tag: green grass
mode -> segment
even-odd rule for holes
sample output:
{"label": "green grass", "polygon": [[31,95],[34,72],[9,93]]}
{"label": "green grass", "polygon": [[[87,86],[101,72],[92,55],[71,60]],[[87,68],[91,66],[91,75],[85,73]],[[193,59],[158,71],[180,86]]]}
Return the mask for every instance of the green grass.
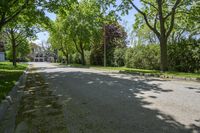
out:
{"label": "green grass", "polygon": [[179,72],[175,72],[171,71],[165,72],[164,73],[159,71],[160,70],[154,70],[138,69],[131,68],[121,67],[111,67],[95,66],[90,66],[88,65],[84,66],[80,64],[70,64],[70,66],[74,67],[89,68],[99,69],[104,70],[108,70],[110,71],[115,70],[128,73],[137,73],[150,74],[163,75],[167,77],[168,76],[172,76],[184,78],[195,78],[200,79],[200,73],[191,73]]}
{"label": "green grass", "polygon": [[9,70],[25,70],[27,66],[27,64],[26,64],[22,63],[24,64],[20,63],[17,63],[17,67],[14,67],[11,62],[0,62],[0,69]]}
{"label": "green grass", "polygon": [[0,62],[0,102],[5,97],[15,84],[16,82],[22,74],[25,69],[27,68],[27,64],[18,64],[17,67],[12,66],[12,63],[10,62]]}
{"label": "green grass", "polygon": [[195,78],[200,79],[200,73],[191,73],[177,72],[166,72],[163,74],[167,75],[179,77],[191,78]]}
{"label": "green grass", "polygon": [[200,73],[193,73],[177,72],[170,71],[166,72],[161,72],[158,70],[154,70],[138,69],[131,68],[119,67],[103,67],[96,66],[92,68],[107,70],[116,70],[128,73],[139,73],[150,74],[163,75],[167,77],[168,76],[172,76],[186,78],[198,78],[199,80],[200,76]]}

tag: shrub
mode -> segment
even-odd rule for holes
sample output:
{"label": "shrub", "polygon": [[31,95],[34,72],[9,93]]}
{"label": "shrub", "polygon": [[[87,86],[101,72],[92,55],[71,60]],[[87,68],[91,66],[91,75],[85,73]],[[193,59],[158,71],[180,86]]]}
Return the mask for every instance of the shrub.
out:
{"label": "shrub", "polygon": [[200,43],[194,40],[182,40],[180,43],[176,44],[170,44],[168,47],[168,55],[169,69],[174,71],[191,72],[196,72],[200,71]]}
{"label": "shrub", "polygon": [[86,65],[90,65],[90,58],[91,52],[89,51],[85,51],[85,59]]}
{"label": "shrub", "polygon": [[98,48],[94,48],[91,50],[90,61],[91,65],[103,65],[103,50],[102,52],[103,47],[101,48],[102,47]]}
{"label": "shrub", "polygon": [[81,58],[79,53],[76,53],[72,54],[72,61],[71,59],[72,63],[78,64],[81,64]]}
{"label": "shrub", "polygon": [[[168,61],[169,71],[191,72],[200,72],[200,42],[195,40],[182,40],[182,41],[176,44],[169,44],[168,47]],[[159,45],[138,45],[132,48],[128,48],[126,51],[125,58],[125,63],[126,67],[134,68],[151,69],[159,69],[160,63],[160,54]]]}
{"label": "shrub", "polygon": [[125,64],[125,54],[126,48],[116,48],[114,52],[114,65],[118,67],[126,65]]}
{"label": "shrub", "polygon": [[[81,55],[79,53],[75,53],[69,56],[70,62],[70,63],[77,64],[81,64]],[[90,58],[91,52],[89,51],[84,51],[86,65],[90,65]]]}
{"label": "shrub", "polygon": [[160,58],[159,45],[156,45],[153,44],[149,45],[138,45],[132,48],[128,48],[125,55],[125,63],[126,67],[133,68],[151,69],[159,69],[160,63]]}

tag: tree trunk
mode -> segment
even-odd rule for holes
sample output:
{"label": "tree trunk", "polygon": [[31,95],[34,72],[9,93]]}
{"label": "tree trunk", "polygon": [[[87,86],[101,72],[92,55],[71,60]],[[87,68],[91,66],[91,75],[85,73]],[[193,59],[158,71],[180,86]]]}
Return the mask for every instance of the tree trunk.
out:
{"label": "tree trunk", "polygon": [[65,60],[67,63],[68,65],[68,60],[69,58],[67,53],[62,50],[63,53],[66,58],[66,60]]}
{"label": "tree trunk", "polygon": [[16,61],[16,47],[14,39],[12,42],[12,50],[13,58],[12,63],[13,61],[13,66],[17,67],[15,66],[17,66]]}
{"label": "tree trunk", "polygon": [[160,68],[162,72],[167,71],[168,70],[168,66],[167,53],[167,39],[163,38],[161,38],[160,41]]}
{"label": "tree trunk", "polygon": [[69,54],[64,55],[66,56],[66,61],[68,65],[69,63]]}
{"label": "tree trunk", "polygon": [[84,52],[83,44],[80,40],[80,45],[79,43],[80,48],[81,60],[82,65],[85,65],[85,61]]}
{"label": "tree trunk", "polygon": [[14,33],[13,29],[10,30],[11,38],[12,49],[12,53],[13,59],[12,60],[13,66],[17,67],[15,66],[17,66],[16,61],[16,47],[17,47],[14,35]]}
{"label": "tree trunk", "polygon": [[3,34],[1,33],[2,29],[2,25],[0,23],[0,34]]}
{"label": "tree trunk", "polygon": [[104,50],[104,67],[106,67],[107,63],[106,50],[106,28],[104,24],[103,29],[103,36]]}
{"label": "tree trunk", "polygon": [[82,65],[86,65],[85,64],[84,51],[85,50],[81,49],[81,59]]}

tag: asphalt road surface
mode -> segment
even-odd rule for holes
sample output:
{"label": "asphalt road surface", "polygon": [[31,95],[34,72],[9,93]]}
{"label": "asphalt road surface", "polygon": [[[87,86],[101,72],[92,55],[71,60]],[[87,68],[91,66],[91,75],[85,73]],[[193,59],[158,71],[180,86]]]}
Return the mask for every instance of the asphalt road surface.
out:
{"label": "asphalt road surface", "polygon": [[[50,99],[50,100],[59,105],[56,109],[60,113],[59,116],[55,116],[48,120],[47,121],[54,123],[58,120],[58,125],[62,124],[62,127],[55,127],[52,131],[56,131],[56,128],[64,128],[65,132],[74,133],[200,133],[200,83],[196,82],[186,81],[164,80],[165,79],[136,76],[125,74],[113,73],[99,70],[83,68],[73,68],[55,65],[48,63],[31,63],[35,71],[44,81],[48,91],[52,92],[51,96],[47,95]],[[46,95],[40,95],[32,100],[43,97],[46,98]],[[51,102],[46,106],[51,108]],[[19,112],[23,112],[23,108],[22,110]]]}
{"label": "asphalt road surface", "polygon": [[122,74],[111,73],[103,71],[83,68],[70,68],[55,66],[48,63],[33,63],[34,67],[38,68],[38,72],[43,76],[56,96],[58,95],[63,106],[64,114],[69,133],[138,133],[182,133],[187,132],[200,133],[200,83],[184,81],[164,80],[157,78],[147,78]]}

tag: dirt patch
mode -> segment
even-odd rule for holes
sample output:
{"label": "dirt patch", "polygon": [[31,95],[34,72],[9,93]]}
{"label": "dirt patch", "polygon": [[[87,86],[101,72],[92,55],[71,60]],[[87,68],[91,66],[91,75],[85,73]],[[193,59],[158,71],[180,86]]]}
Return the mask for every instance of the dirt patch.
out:
{"label": "dirt patch", "polygon": [[39,133],[49,132],[48,133],[58,132],[63,132],[67,133],[67,129],[63,118],[63,114],[62,105],[58,103],[58,97],[54,95],[53,95],[48,86],[42,77],[32,69],[29,73],[27,77],[26,85],[24,89],[25,95],[22,97],[16,119],[16,132],[20,132],[20,133],[24,132]]}

